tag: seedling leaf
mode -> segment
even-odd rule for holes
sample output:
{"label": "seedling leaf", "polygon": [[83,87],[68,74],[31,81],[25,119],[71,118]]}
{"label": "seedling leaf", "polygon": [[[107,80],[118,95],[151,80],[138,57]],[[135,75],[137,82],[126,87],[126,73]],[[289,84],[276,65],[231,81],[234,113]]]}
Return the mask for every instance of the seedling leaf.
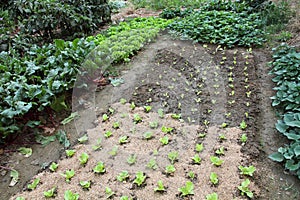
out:
{"label": "seedling leaf", "polygon": [[27,188],[30,190],[34,190],[36,188],[40,181],[40,178],[35,178],[37,179],[34,179],[32,183],[27,185]]}
{"label": "seedling leaf", "polygon": [[194,188],[194,184],[190,181],[187,181],[185,186],[178,189],[178,190],[181,194],[181,196],[194,195],[194,190],[193,192]]}
{"label": "seedling leaf", "polygon": [[17,150],[26,157],[30,157],[32,154],[32,149],[30,148],[21,147]]}

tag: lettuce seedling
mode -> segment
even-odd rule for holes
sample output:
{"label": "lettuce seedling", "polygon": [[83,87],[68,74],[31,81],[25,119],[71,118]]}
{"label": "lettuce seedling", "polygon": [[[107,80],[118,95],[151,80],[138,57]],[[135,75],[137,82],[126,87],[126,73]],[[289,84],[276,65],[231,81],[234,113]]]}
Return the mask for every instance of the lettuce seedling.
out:
{"label": "lettuce seedling", "polygon": [[255,167],[251,165],[252,166],[246,167],[241,166],[237,167],[240,169],[241,172],[239,173],[245,175],[253,176],[253,174],[256,170],[256,168]]}
{"label": "lettuce seedling", "polygon": [[251,180],[247,179],[246,180],[242,182],[240,186],[238,186],[238,189],[241,191],[241,195],[245,195],[246,193],[246,196],[250,197],[248,198],[253,198],[253,194],[248,187],[250,185],[250,181]]}
{"label": "lettuce seedling", "polygon": [[155,159],[153,157],[152,160],[151,158],[149,162],[148,162],[146,167],[151,169],[156,170],[158,167]]}
{"label": "lettuce seedling", "polygon": [[79,160],[81,165],[85,165],[87,162],[89,158],[89,155],[86,153],[82,153],[79,158]]}
{"label": "lettuce seedling", "polygon": [[30,148],[21,147],[17,150],[26,157],[30,157],[32,154],[32,149]]}
{"label": "lettuce seedling", "polygon": [[134,114],[133,118],[134,116],[134,119],[133,120],[135,124],[137,124],[143,121],[142,120],[142,119],[140,115],[138,114]]}
{"label": "lettuce seedling", "polygon": [[171,114],[171,118],[176,119],[177,119],[177,120],[181,118],[181,114]]}
{"label": "lettuce seedling", "polygon": [[46,198],[49,198],[54,197],[57,191],[56,187],[54,187],[51,189],[43,192],[43,193]]}
{"label": "lettuce seedling", "polygon": [[218,194],[216,193],[211,193],[213,194],[209,194],[206,196],[206,200],[218,200]]}
{"label": "lettuce seedling", "polygon": [[80,181],[80,183],[79,183],[82,188],[85,189],[89,190],[91,186],[91,182],[89,181]]}
{"label": "lettuce seedling", "polygon": [[73,191],[67,190],[66,190],[64,194],[64,200],[78,200],[79,198],[79,194],[75,193],[71,192]]}
{"label": "lettuce seedling", "polygon": [[128,137],[129,136],[124,135],[126,136],[121,136],[119,139],[119,144],[121,144],[121,145],[129,142]]}
{"label": "lettuce seedling", "polygon": [[55,172],[57,170],[58,166],[60,165],[54,162],[52,162],[49,168],[52,172]]}
{"label": "lettuce seedling", "polygon": [[173,130],[173,128],[169,127],[162,126],[161,131],[165,133],[171,133]]}
{"label": "lettuce seedling", "polygon": [[130,198],[127,196],[122,196],[121,195],[120,200],[132,200],[132,198]]}
{"label": "lettuce seedling", "polygon": [[36,188],[40,181],[40,178],[35,178],[37,179],[34,179],[32,183],[27,185],[27,188],[30,190],[34,190]]}
{"label": "lettuce seedling", "polygon": [[158,126],[158,122],[156,121],[154,122],[150,122],[149,125],[151,129],[156,129]]}
{"label": "lettuce seedling", "polygon": [[172,151],[174,152],[170,152],[168,155],[168,157],[171,162],[171,164],[174,164],[178,159],[178,152],[176,151]]}
{"label": "lettuce seedling", "polygon": [[82,144],[87,142],[88,141],[88,137],[86,133],[85,135],[84,135],[78,139],[79,143]]}
{"label": "lettuce seedling", "polygon": [[137,184],[138,188],[139,187],[145,182],[146,178],[146,177],[142,171],[138,171],[136,174],[136,176],[133,183]]}
{"label": "lettuce seedling", "polygon": [[218,155],[225,155],[224,151],[224,147],[223,146],[221,147],[214,152]]}
{"label": "lettuce seedling", "polygon": [[64,177],[65,177],[67,183],[70,182],[71,178],[75,175],[75,172],[72,168],[71,170],[67,170],[66,169],[65,174],[60,174]]}
{"label": "lettuce seedling", "polygon": [[222,141],[227,139],[225,135],[226,134],[220,134],[219,136],[219,140]]}
{"label": "lettuce seedling", "polygon": [[243,130],[245,130],[247,127],[247,125],[245,121],[243,120],[240,124],[240,128]]}
{"label": "lettuce seedling", "polygon": [[206,136],[206,134],[204,133],[199,133],[198,136],[200,138],[205,138]]}
{"label": "lettuce seedling", "polygon": [[223,163],[225,161],[215,156],[211,156],[210,159],[213,165],[214,164],[216,166],[221,166]]}
{"label": "lettuce seedling", "polygon": [[102,119],[103,122],[107,121],[109,118],[107,114],[103,114]]}
{"label": "lettuce seedling", "polygon": [[159,140],[162,144],[163,145],[167,145],[169,142],[169,137],[168,136],[164,136],[164,137],[159,139]]}
{"label": "lettuce seedling", "polygon": [[148,131],[144,133],[143,136],[144,139],[149,140],[153,138],[153,133],[150,131]]}
{"label": "lettuce seedling", "polygon": [[192,171],[189,171],[188,173],[188,177],[192,180],[194,180],[196,178],[196,174]]}
{"label": "lettuce seedling", "polygon": [[136,154],[132,154],[134,155],[130,155],[127,159],[127,163],[130,165],[132,165],[136,163],[136,158],[137,158]]}
{"label": "lettuce seedling", "polygon": [[114,193],[110,187],[106,187],[105,190],[106,196],[107,194],[106,199],[108,199],[112,198],[115,194],[115,191]]}
{"label": "lettuce seedling", "polygon": [[198,152],[199,152],[203,151],[204,147],[203,148],[203,144],[196,144],[195,150]]}
{"label": "lettuce seedling", "polygon": [[76,150],[65,150],[67,157],[72,157],[76,152]]}
{"label": "lettuce seedling", "polygon": [[152,107],[150,106],[144,106],[144,110],[147,114],[148,113],[151,111]]}
{"label": "lettuce seedling", "polygon": [[25,200],[25,198],[23,197],[17,197],[16,200]]}
{"label": "lettuce seedling", "polygon": [[96,151],[102,148],[101,141],[102,143],[102,138],[98,138],[100,139],[97,139],[97,141],[96,145],[93,145],[92,148],[95,152]]}
{"label": "lettuce seedling", "polygon": [[127,100],[123,98],[121,98],[120,101],[120,103],[124,105],[125,103],[126,105]]}
{"label": "lettuce seedling", "polygon": [[224,122],[223,124],[222,122],[221,128],[225,128],[229,125],[228,124]]}
{"label": "lettuce seedling", "polygon": [[118,151],[118,146],[114,146],[113,149],[108,153],[112,156],[116,156]]}
{"label": "lettuce seedling", "polygon": [[183,196],[194,195],[194,190],[193,192],[194,188],[194,184],[190,181],[187,181],[185,186],[178,189],[178,191],[182,194],[179,196],[185,197]]}
{"label": "lettuce seedling", "polygon": [[213,185],[217,185],[219,181],[218,179],[218,175],[216,173],[212,172],[211,171],[210,177],[210,181]]}
{"label": "lettuce seedling", "polygon": [[103,162],[98,162],[97,164],[93,169],[94,173],[100,173],[101,174],[105,173],[106,169],[105,170],[105,166]]}
{"label": "lettuce seedling", "polygon": [[110,131],[106,131],[104,134],[105,137],[108,138],[112,136],[112,132]]}
{"label": "lettuce seedling", "polygon": [[154,189],[155,192],[164,192],[165,190],[165,188],[162,181],[160,179],[157,183],[157,187],[155,188]]}
{"label": "lettuce seedling", "polygon": [[136,107],[135,103],[133,101],[130,105],[131,110],[134,110]]}
{"label": "lettuce seedling", "polygon": [[163,109],[158,109],[158,114],[160,118],[164,118],[164,113]]}
{"label": "lettuce seedling", "polygon": [[167,167],[166,165],[165,172],[170,175],[171,174],[172,174],[176,171],[176,167],[175,169],[174,165],[168,165]]}
{"label": "lettuce seedling", "polygon": [[246,143],[248,138],[247,135],[248,134],[242,134],[240,140],[242,143]]}
{"label": "lettuce seedling", "polygon": [[113,129],[119,129],[120,128],[120,124],[117,120],[117,122],[114,122],[112,126]]}
{"label": "lettuce seedling", "polygon": [[124,182],[129,178],[129,174],[128,171],[122,171],[122,173],[121,171],[117,177],[117,180],[120,182]]}
{"label": "lettuce seedling", "polygon": [[196,164],[200,164],[202,159],[200,157],[198,154],[195,154],[193,158],[192,156],[193,163]]}

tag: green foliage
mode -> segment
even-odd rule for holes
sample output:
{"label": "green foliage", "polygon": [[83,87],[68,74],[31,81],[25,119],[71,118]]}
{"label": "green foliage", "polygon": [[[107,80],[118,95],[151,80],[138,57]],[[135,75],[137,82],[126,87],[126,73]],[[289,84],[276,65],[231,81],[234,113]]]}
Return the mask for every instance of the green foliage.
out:
{"label": "green foliage", "polygon": [[219,183],[218,176],[216,173],[212,172],[211,171],[210,177],[210,181],[213,185],[217,185]]}
{"label": "green foliage", "polygon": [[32,154],[32,149],[30,148],[21,147],[17,150],[26,157],[30,157]]}
{"label": "green foliage", "polygon": [[172,165],[167,165],[165,169],[165,172],[168,174],[172,174],[176,171],[176,167],[175,169],[174,165],[170,164]]}
{"label": "green foliage", "polygon": [[187,181],[185,186],[178,189],[178,190],[181,194],[180,195],[184,197],[184,196],[193,195],[194,195],[194,185],[191,181]]}
{"label": "green foliage", "polygon": [[129,173],[126,171],[122,171],[122,173],[121,171],[117,177],[117,180],[120,182],[125,182],[128,178],[129,180]]}
{"label": "green foliage", "polygon": [[142,122],[142,119],[139,114],[134,114],[133,118],[134,116],[134,121],[133,119],[134,123],[137,123],[135,124]]}
{"label": "green foliage", "polygon": [[67,157],[72,157],[76,152],[76,150],[65,150]]}
{"label": "green foliage", "polygon": [[253,176],[253,174],[256,170],[256,168],[255,167],[251,165],[252,166],[246,167],[241,166],[237,167],[240,169],[241,172],[239,173],[245,175]]}
{"label": "green foliage", "polygon": [[250,185],[250,181],[251,180],[247,179],[246,180],[242,182],[240,186],[238,186],[238,189],[241,191],[241,195],[245,195],[249,197],[249,198],[253,198],[253,194],[250,190],[248,186]]}
{"label": "green foliage", "polygon": [[49,190],[43,192],[44,196],[47,198],[49,198],[54,197],[57,191],[57,189],[58,188],[54,187]]}
{"label": "green foliage", "polygon": [[152,107],[153,106],[144,106],[144,110],[147,114],[148,113],[151,111]]}
{"label": "green foliage", "polygon": [[80,181],[79,183],[82,188],[85,189],[90,189],[91,185],[91,181]]}
{"label": "green foliage", "polygon": [[66,190],[64,194],[64,200],[78,200],[79,198],[79,194],[75,193],[71,192],[73,191],[67,190]]}
{"label": "green foliage", "polygon": [[218,200],[218,194],[216,193],[213,193],[206,195],[206,200]]}
{"label": "green foliage", "polygon": [[151,129],[156,129],[158,126],[158,122],[156,121],[152,122],[149,122],[149,125]]}
{"label": "green foliage", "polygon": [[113,192],[113,191],[110,187],[106,187],[105,190],[106,196],[107,194],[106,199],[112,198],[115,194],[115,192]]}
{"label": "green foliage", "polygon": [[221,147],[214,152],[218,155],[225,155],[224,150],[224,146]]}
{"label": "green foliage", "polygon": [[30,190],[34,190],[36,188],[40,181],[40,178],[35,178],[37,179],[34,179],[32,183],[27,185],[27,188]]}
{"label": "green foliage", "polygon": [[221,166],[223,163],[225,161],[215,156],[211,156],[210,159],[210,160],[212,163],[213,164],[216,166]]}
{"label": "green foliage", "polygon": [[54,162],[52,162],[49,168],[52,172],[55,172],[57,170],[58,166],[60,165]]}
{"label": "green foliage", "polygon": [[171,133],[174,129],[175,128],[162,126],[161,131],[165,133]]}
{"label": "green foliage", "polygon": [[138,171],[136,174],[135,178],[133,183],[134,183],[138,186],[140,187],[145,181],[146,179],[146,177],[142,171]]}
{"label": "green foliage", "polygon": [[159,139],[159,140],[162,144],[163,145],[167,145],[169,142],[169,137],[167,136],[165,136]]}
{"label": "green foliage", "polygon": [[247,128],[247,125],[245,121],[243,119],[242,122],[240,123],[240,127],[243,131],[244,130]]}
{"label": "green foliage", "polygon": [[144,133],[143,136],[144,139],[149,140],[153,138],[154,137],[152,132],[150,131],[148,131]]}
{"label": "green foliage", "polygon": [[182,10],[179,8],[167,8],[165,9],[161,12],[159,16],[162,18],[167,19],[172,19],[178,17],[184,17],[190,14],[192,14],[193,10],[192,9],[188,9]]}
{"label": "green foliage", "polygon": [[108,130],[108,131],[105,132],[104,135],[107,139],[108,138],[112,136],[112,132]]}
{"label": "green foliage", "polygon": [[85,165],[87,162],[89,158],[89,155],[86,153],[82,153],[79,158],[79,160],[81,165]]}
{"label": "green foliage", "polygon": [[177,151],[173,151],[173,152],[168,153],[168,158],[171,162],[171,164],[174,164],[177,160],[178,162],[178,155],[179,155]]}
{"label": "green foliage", "polygon": [[102,174],[106,172],[105,166],[103,162],[98,162],[97,164],[93,169],[94,173],[98,173]]}
{"label": "green foliage", "polygon": [[61,174],[64,178],[65,176],[66,182],[70,182],[71,178],[75,175],[75,172],[72,168],[71,170],[67,170],[66,169],[65,174]]}
{"label": "green foliage", "polygon": [[240,140],[242,143],[246,143],[248,138],[247,135],[248,134],[242,134]]}
{"label": "green foliage", "polygon": [[193,158],[192,156],[193,163],[196,164],[200,164],[202,160],[199,155],[200,154],[195,154]]}
{"label": "green foliage", "polygon": [[158,10],[166,8],[179,7],[183,6],[184,7],[192,7],[199,8],[203,0],[188,0],[184,1],[178,0],[132,0],[131,2],[138,8],[147,8],[151,9]]}
{"label": "green foliage", "polygon": [[164,192],[166,190],[164,186],[162,181],[160,179],[157,183],[157,187],[155,188],[154,189],[155,192]]}
{"label": "green foliage", "polygon": [[89,139],[87,134],[84,134],[83,136],[77,139],[80,144],[86,143],[88,140]]}
{"label": "green foliage", "polygon": [[200,144],[196,144],[195,150],[198,152],[204,151],[203,150],[204,148],[202,143]]}
{"label": "green foliage", "polygon": [[156,170],[158,167],[155,159],[153,157],[152,160],[151,158],[149,162],[148,162],[146,167],[151,169]]}
{"label": "green foliage", "polygon": [[136,163],[137,156],[135,155],[137,154],[134,154],[130,155],[127,159],[127,163],[130,165],[132,165]]}
{"label": "green foliage", "polygon": [[124,144],[129,142],[128,137],[129,136],[124,135],[126,136],[121,136],[119,139],[119,144]]}

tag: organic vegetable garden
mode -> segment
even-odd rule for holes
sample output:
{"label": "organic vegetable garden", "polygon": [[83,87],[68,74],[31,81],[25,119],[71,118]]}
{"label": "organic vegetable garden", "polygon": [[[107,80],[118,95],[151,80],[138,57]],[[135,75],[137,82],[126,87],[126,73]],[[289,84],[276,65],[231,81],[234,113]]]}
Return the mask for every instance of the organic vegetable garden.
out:
{"label": "organic vegetable garden", "polygon": [[[255,199],[300,199],[300,160],[299,69],[300,57],[299,48],[283,42],[292,41],[300,32],[287,32],[288,19],[300,17],[294,13],[286,2],[248,1],[235,2],[218,0],[196,1],[156,1],[152,4],[145,1],[52,1],[40,0],[35,2],[30,0],[23,4],[17,1],[8,1],[1,9],[1,36],[5,42],[1,41],[0,64],[1,77],[0,82],[0,111],[1,155],[3,159],[0,164],[2,177],[1,190],[4,199],[146,199],[204,199],[208,200]],[[109,14],[126,12],[129,6],[134,6],[132,13],[138,12],[140,6],[155,11],[156,16],[128,18],[95,34],[95,30],[109,21]],[[63,16],[58,21],[50,17],[46,19],[41,16]],[[32,174],[26,176],[25,168],[34,170]],[[70,19],[70,24],[64,24],[64,17]],[[12,13],[19,14],[16,19]]]}

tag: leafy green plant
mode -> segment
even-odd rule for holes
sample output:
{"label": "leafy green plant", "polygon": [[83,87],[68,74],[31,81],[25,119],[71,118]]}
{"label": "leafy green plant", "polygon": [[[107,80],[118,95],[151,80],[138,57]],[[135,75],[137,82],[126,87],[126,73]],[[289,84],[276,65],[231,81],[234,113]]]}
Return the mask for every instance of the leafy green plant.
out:
{"label": "leafy green plant", "polygon": [[219,182],[218,175],[216,173],[212,172],[211,171],[210,177],[210,181],[213,185],[217,185]]}
{"label": "leafy green plant", "polygon": [[221,147],[214,152],[218,155],[225,155],[224,150],[224,146]]}
{"label": "leafy green plant", "polygon": [[188,173],[188,177],[192,180],[194,180],[196,178],[196,174],[192,171],[189,171]]}
{"label": "leafy green plant", "polygon": [[104,121],[104,122],[108,120],[109,118],[110,117],[106,114],[103,114],[102,117],[102,121]]}
{"label": "leafy green plant", "polygon": [[30,157],[32,154],[32,149],[30,148],[21,147],[17,150],[26,157]]}
{"label": "leafy green plant", "polygon": [[130,198],[127,196],[122,196],[121,195],[120,200],[132,200],[132,198]]}
{"label": "leafy green plant", "polygon": [[112,126],[113,129],[119,129],[120,127],[120,122],[116,121],[118,122],[114,122]]}
{"label": "leafy green plant", "polygon": [[151,111],[152,107],[153,106],[144,106],[144,109],[146,113],[149,113]]}
{"label": "leafy green plant", "polygon": [[87,162],[89,158],[89,155],[86,153],[82,153],[79,158],[79,160],[81,165],[85,165]]}
{"label": "leafy green plant", "polygon": [[165,136],[159,139],[159,140],[162,144],[163,145],[167,145],[169,142],[169,137],[167,136]]}
{"label": "leafy green plant", "polygon": [[162,181],[160,179],[157,183],[157,187],[155,188],[154,189],[155,192],[165,192],[166,191],[165,186],[164,186]]}
{"label": "leafy green plant", "polygon": [[124,105],[125,103],[126,105],[127,100],[123,98],[121,98],[120,101],[120,103]]}
{"label": "leafy green plant", "polygon": [[127,159],[127,163],[130,165],[132,165],[136,163],[137,156],[135,155],[137,154],[134,154],[130,155]]}
{"label": "leafy green plant", "polygon": [[242,143],[246,143],[248,139],[247,134],[242,134],[240,140]]}
{"label": "leafy green plant", "polygon": [[144,139],[149,140],[153,138],[154,137],[152,132],[150,131],[148,131],[144,133],[143,136]]}
{"label": "leafy green plant", "polygon": [[168,158],[171,162],[171,164],[174,164],[177,160],[178,162],[178,155],[179,155],[177,151],[173,151],[173,152],[168,153]]}
{"label": "leafy green plant", "polygon": [[240,124],[240,128],[243,130],[245,130],[247,127],[247,125],[245,121],[243,120]]}
{"label": "leafy green plant", "polygon": [[40,178],[37,178],[33,180],[32,183],[28,184],[27,187],[29,190],[34,190],[36,188],[40,181]]}
{"label": "leafy green plant", "polygon": [[79,183],[82,188],[85,189],[89,190],[91,186],[91,181],[80,181]]}
{"label": "leafy green plant", "polygon": [[75,193],[71,192],[73,191],[67,190],[66,190],[64,194],[64,200],[78,200],[79,198],[79,194]]}
{"label": "leafy green plant", "polygon": [[95,152],[96,151],[102,148],[101,142],[102,144],[102,138],[98,138],[100,139],[97,139],[96,145],[93,145],[92,148]]}
{"label": "leafy green plant", "polygon": [[253,198],[253,194],[250,190],[249,188],[250,182],[250,181],[251,180],[247,179],[243,181],[239,187],[238,185],[238,189],[241,191],[241,195],[245,195],[249,197],[249,198]]}
{"label": "leafy green plant", "polygon": [[115,194],[115,193],[110,187],[106,187],[105,190],[106,196],[107,194],[106,199],[108,199],[112,198]]}
{"label": "leafy green plant", "polygon": [[204,148],[202,143],[200,144],[196,144],[195,150],[198,152],[202,152]]}
{"label": "leafy green plant", "polygon": [[218,194],[216,193],[213,193],[206,195],[206,200],[218,200]]}
{"label": "leafy green plant", "polygon": [[177,114],[173,113],[172,115],[171,113],[171,118],[176,119],[177,119],[177,120],[181,118],[181,114]]}
{"label": "leafy green plant", "polygon": [[134,116],[134,121],[133,119],[134,123],[138,124],[138,123],[142,122],[142,119],[139,114],[134,114],[133,118]]}
{"label": "leafy green plant", "polygon": [[165,172],[169,175],[173,174],[176,170],[175,166],[171,164],[172,165],[167,165],[165,169]]}
{"label": "leafy green plant", "polygon": [[157,111],[160,118],[164,118],[164,113],[163,109],[158,109],[158,111]]}
{"label": "leafy green plant", "polygon": [[165,133],[171,133],[174,129],[175,128],[162,126],[161,131]]}
{"label": "leafy green plant", "polygon": [[212,163],[213,164],[216,166],[221,166],[223,164],[224,160],[220,159],[220,158],[215,156],[211,156],[210,159],[210,160]]}
{"label": "leafy green plant", "polygon": [[82,137],[78,138],[79,143],[81,143],[82,144],[87,142],[88,141],[88,137],[87,134],[83,135]]}
{"label": "leafy green plant", "polygon": [[193,163],[196,164],[200,164],[202,160],[199,155],[200,154],[195,154],[193,158],[192,156]]}
{"label": "leafy green plant", "polygon": [[129,180],[129,175],[128,171],[122,171],[122,173],[121,171],[117,177],[117,180],[120,182],[125,182],[128,178]]}
{"label": "leafy green plant", "polygon": [[108,153],[112,156],[116,156],[118,151],[118,146],[114,146],[113,149]]}
{"label": "leafy green plant", "polygon": [[57,170],[58,166],[60,165],[54,162],[52,162],[49,168],[52,172],[55,172]]}
{"label": "leafy green plant", "polygon": [[109,131],[109,130],[105,132],[104,135],[107,139],[108,138],[111,137],[113,133],[111,132],[113,131]]}
{"label": "leafy green plant", "polygon": [[75,172],[72,168],[71,170],[67,170],[66,169],[65,174],[61,174],[64,178],[65,176],[66,182],[70,182],[71,178],[74,177],[75,173]]}
{"label": "leafy green plant", "polygon": [[49,190],[43,192],[44,196],[47,198],[49,198],[54,197],[57,191],[57,189],[58,188],[54,187]]}
{"label": "leafy green plant", "polygon": [[98,162],[97,164],[93,169],[94,173],[98,173],[102,174],[106,172],[105,166],[103,162]]}
{"label": "leafy green plant", "polygon": [[184,196],[193,195],[194,195],[194,185],[191,181],[187,181],[185,186],[178,189],[178,190],[180,193],[180,195],[184,197]]}
{"label": "leafy green plant", "polygon": [[76,150],[65,150],[67,157],[72,157],[76,152]]}
{"label": "leafy green plant", "polygon": [[145,177],[144,172],[140,171],[139,170],[136,174],[135,178],[133,183],[134,183],[139,187],[145,182],[146,178],[146,175]]}
{"label": "leafy green plant", "polygon": [[124,135],[126,136],[121,136],[119,139],[119,144],[124,144],[129,142],[128,137],[129,136]]}
{"label": "leafy green plant", "polygon": [[253,176],[253,174],[256,170],[256,168],[255,167],[251,165],[252,166],[246,167],[241,166],[237,167],[240,169],[241,172],[239,173],[245,175]]}
{"label": "leafy green plant", "polygon": [[151,129],[155,129],[158,128],[158,122],[156,121],[152,122],[149,122],[149,125]]}
{"label": "leafy green plant", "polygon": [[226,140],[227,139],[225,134],[220,134],[219,137],[220,141]]}
{"label": "leafy green plant", "polygon": [[151,160],[150,158],[150,160],[147,164],[147,168],[149,168],[155,170],[158,168],[156,161],[153,157]]}

